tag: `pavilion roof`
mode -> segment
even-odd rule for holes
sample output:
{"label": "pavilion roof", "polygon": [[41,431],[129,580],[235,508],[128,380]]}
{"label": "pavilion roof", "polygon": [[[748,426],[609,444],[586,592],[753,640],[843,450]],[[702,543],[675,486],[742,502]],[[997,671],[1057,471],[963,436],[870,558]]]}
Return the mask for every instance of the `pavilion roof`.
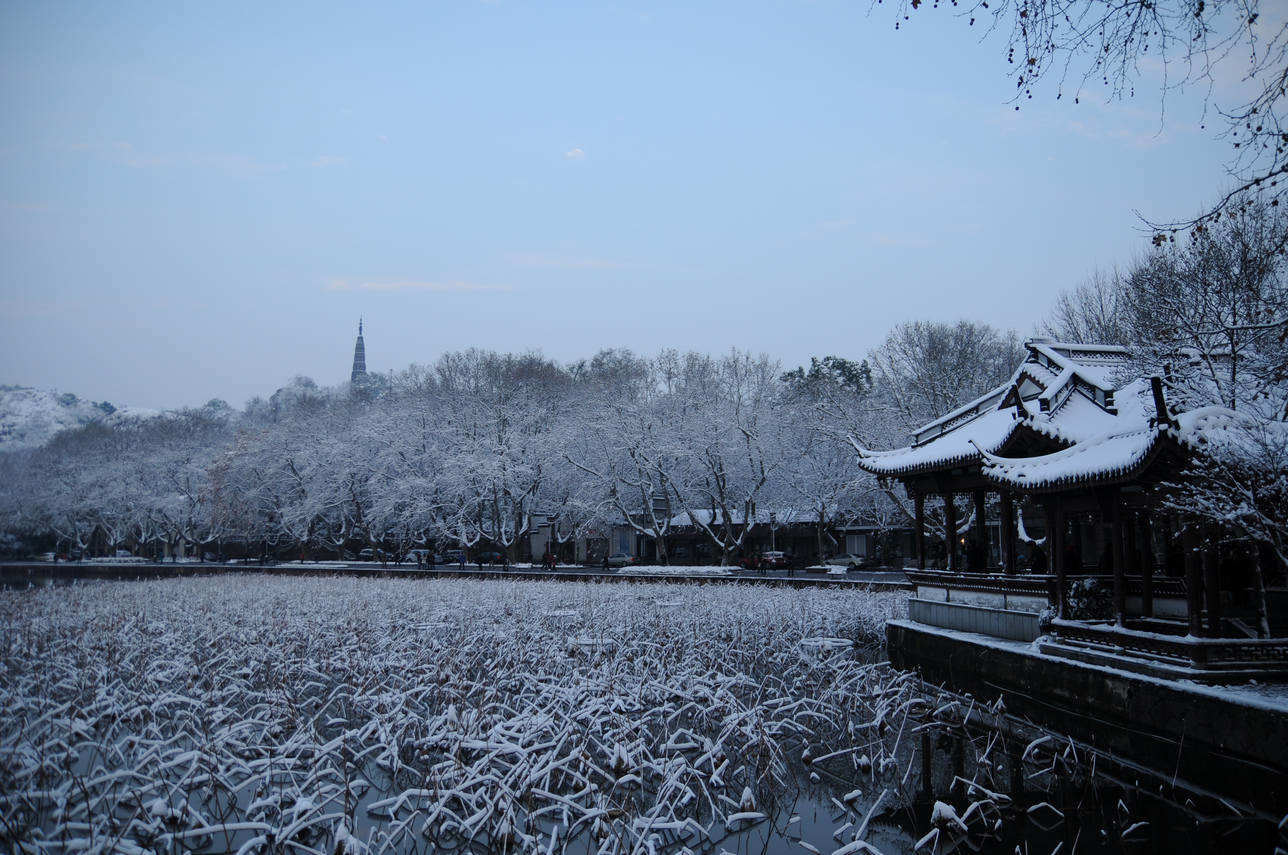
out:
{"label": "pavilion roof", "polygon": [[[1168,426],[1156,426],[1139,406],[1127,407],[1111,420],[1096,420],[1103,430],[1089,430],[1065,448],[1047,454],[1022,458],[1004,458],[986,453],[982,456],[981,475],[999,485],[1024,490],[1049,490],[1069,486],[1122,480],[1134,476],[1151,460],[1162,441],[1168,439]],[[1137,381],[1122,390],[1122,398],[1149,386],[1145,381]],[[1178,438],[1173,430],[1170,439]]]}
{"label": "pavilion roof", "polygon": [[[1160,450],[1169,446],[1184,451],[1219,457],[1248,440],[1248,428],[1254,425],[1262,430],[1276,432],[1282,442],[1288,442],[1288,423],[1260,420],[1253,414],[1237,412],[1221,406],[1211,406],[1180,413],[1169,423],[1159,423],[1142,413],[1122,418],[1115,428],[1053,453],[1027,458],[1002,458],[985,453],[980,474],[999,485],[1027,491],[1049,491],[1072,485],[1087,486],[1131,479],[1142,471]],[[1131,385],[1149,387],[1145,381],[1138,381]]]}
{"label": "pavilion roof", "polygon": [[[1288,444],[1288,423],[1216,406],[1172,414],[1161,399],[1155,400],[1152,378],[1125,378],[1126,353],[1122,348],[1064,344],[1038,340],[1025,343],[1029,354],[1008,383],[915,431],[913,445],[881,453],[860,449],[859,466],[879,476],[906,477],[933,471],[977,466],[983,479],[1012,490],[1039,492],[1120,482],[1135,478],[1165,449],[1216,457],[1235,452],[1260,432],[1273,431],[1278,440]],[[1058,447],[1046,453],[1023,457],[1000,457],[1012,437],[1022,429],[1053,439]]]}
{"label": "pavilion roof", "polygon": [[911,446],[878,452],[860,449],[859,466],[877,475],[898,477],[982,463],[986,455],[997,454],[1021,428],[1029,429],[1065,445],[1074,444],[1114,429],[1124,417],[1138,418],[1142,410],[1136,395],[1129,395],[1120,412],[1116,379],[1126,367],[1127,352],[1121,347],[1059,343],[1036,338],[1025,343],[1028,354],[1009,381],[969,403],[915,430]]}

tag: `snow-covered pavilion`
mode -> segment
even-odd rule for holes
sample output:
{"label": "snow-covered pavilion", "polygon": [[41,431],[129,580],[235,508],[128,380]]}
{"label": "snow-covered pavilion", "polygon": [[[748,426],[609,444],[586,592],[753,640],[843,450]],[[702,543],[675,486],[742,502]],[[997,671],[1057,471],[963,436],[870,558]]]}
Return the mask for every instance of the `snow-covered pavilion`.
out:
{"label": "snow-covered pavilion", "polygon": [[[881,452],[858,448],[861,467],[881,478],[900,481],[914,501],[918,568],[926,570],[926,499],[943,499],[943,531],[958,533],[946,542],[947,570],[960,586],[977,592],[976,604],[1009,606],[1006,591],[1030,593],[1030,603],[1046,591],[1065,639],[1123,647],[1124,637],[1104,635],[1120,630],[1130,636],[1247,637],[1259,634],[1234,606],[1246,601],[1238,585],[1222,576],[1216,538],[1200,539],[1197,525],[1159,507],[1157,485],[1177,476],[1184,462],[1228,426],[1235,413],[1216,406],[1179,413],[1169,408],[1160,378],[1132,376],[1124,348],[1033,339],[1025,342],[1026,358],[1005,384],[914,431],[910,446]],[[1112,589],[1112,621],[1102,627],[1070,622],[1070,587],[1090,565]],[[1043,519],[1045,566],[1031,567],[1043,578],[1018,576],[1017,504]],[[1001,575],[989,576],[986,521],[990,494],[996,497]],[[953,497],[970,496],[963,526]],[[941,625],[962,628],[973,625],[958,613]],[[996,604],[981,597],[991,590],[1001,593]],[[1288,645],[1281,644],[1271,658],[1288,653]]]}

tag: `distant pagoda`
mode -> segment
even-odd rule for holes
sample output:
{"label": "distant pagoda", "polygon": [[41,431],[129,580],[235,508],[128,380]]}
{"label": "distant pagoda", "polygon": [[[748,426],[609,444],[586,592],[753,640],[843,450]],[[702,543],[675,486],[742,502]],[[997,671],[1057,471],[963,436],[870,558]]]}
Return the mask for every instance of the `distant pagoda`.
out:
{"label": "distant pagoda", "polygon": [[363,335],[363,324],[360,318],[357,338],[355,344],[351,376],[351,383],[358,384],[366,381],[367,375],[365,357],[365,347]]}

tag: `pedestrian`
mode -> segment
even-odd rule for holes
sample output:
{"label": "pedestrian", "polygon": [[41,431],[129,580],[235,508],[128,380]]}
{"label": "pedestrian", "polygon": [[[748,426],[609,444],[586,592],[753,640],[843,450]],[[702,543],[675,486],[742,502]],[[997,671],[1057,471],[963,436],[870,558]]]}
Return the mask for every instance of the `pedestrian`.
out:
{"label": "pedestrian", "polygon": [[602,562],[602,567],[603,571],[607,572],[610,568],[609,557],[607,552],[605,552]]}

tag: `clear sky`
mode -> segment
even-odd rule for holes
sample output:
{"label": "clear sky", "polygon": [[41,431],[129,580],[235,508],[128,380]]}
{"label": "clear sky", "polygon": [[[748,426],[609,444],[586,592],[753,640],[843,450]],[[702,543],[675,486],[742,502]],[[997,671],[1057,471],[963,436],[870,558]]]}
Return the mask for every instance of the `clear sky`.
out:
{"label": "clear sky", "polygon": [[1135,211],[1163,220],[1191,215],[1224,188],[1228,146],[1200,128],[1199,100],[1173,93],[1162,116],[1157,81],[1144,81],[1133,100],[1117,104],[1093,88],[1075,105],[1046,86],[1016,114],[1002,46],[945,9],[923,10],[897,32],[893,9],[851,2],[663,4],[467,2],[326,6],[316,3],[81,3],[41,0],[0,5],[0,383],[49,386],[116,403],[163,407],[268,394],[297,373],[327,384],[347,379],[358,315],[365,317],[368,369],[392,370],[470,345],[509,351],[533,348],[564,361],[607,347],[763,350],[791,365],[828,352],[859,358],[901,320],[969,317],[1030,333],[1059,289],[1075,285],[1094,268],[1126,263],[1147,244]]}

